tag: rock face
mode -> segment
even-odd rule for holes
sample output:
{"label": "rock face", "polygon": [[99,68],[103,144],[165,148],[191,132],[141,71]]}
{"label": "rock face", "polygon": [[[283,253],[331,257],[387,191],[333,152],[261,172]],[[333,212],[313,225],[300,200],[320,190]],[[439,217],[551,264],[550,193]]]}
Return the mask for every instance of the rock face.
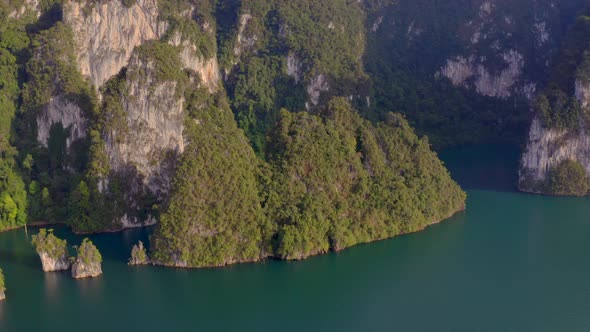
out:
{"label": "rock face", "polygon": [[135,47],[140,45],[146,41],[161,38],[167,29],[167,23],[159,20],[158,0],[138,0],[130,7],[125,6],[120,0],[106,1],[94,1],[90,3],[86,1],[75,1],[69,0],[64,5],[64,22],[73,28],[77,49],[77,63],[82,74],[90,79],[93,84],[98,88],[111,77],[119,72],[127,63]]}
{"label": "rock face", "polygon": [[[545,128],[539,118],[535,118],[532,123],[530,130],[526,149],[522,156],[520,174],[520,188],[525,191],[540,192],[536,187],[535,184],[546,180],[549,170],[560,163],[565,160],[573,160],[578,162],[585,167],[587,173],[590,174],[590,136],[585,128],[585,124],[581,124],[582,129],[578,130],[553,129]],[[575,94],[584,109],[590,104],[590,84],[581,82],[579,80],[575,82]]]}
{"label": "rock face", "polygon": [[71,262],[68,256],[64,255],[57,258],[53,257],[46,252],[40,252],[39,255],[42,264],[42,268],[44,272],[64,271],[69,269],[71,265]]}
{"label": "rock face", "polygon": [[441,70],[441,74],[449,79],[454,85],[469,88],[474,88],[476,92],[484,96],[501,98],[505,99],[518,92],[514,90],[523,70],[524,64],[523,56],[517,50],[509,50],[502,54],[502,56],[505,68],[496,73],[491,73],[482,63],[484,59],[477,59],[473,56],[466,58],[459,56],[453,59],[448,59],[446,65]]}
{"label": "rock face", "polygon": [[147,253],[142,241],[138,241],[140,242],[136,245],[134,245],[131,252],[131,256],[128,263],[130,265],[146,265],[150,263]]}
{"label": "rock face", "polygon": [[308,94],[309,100],[306,104],[306,108],[310,110],[310,106],[315,106],[319,105],[321,93],[324,92],[329,91],[330,87],[328,82],[326,76],[322,74],[319,74],[311,80],[306,90]]}
{"label": "rock face", "polygon": [[30,12],[31,13],[36,17],[38,18],[41,14],[39,8],[39,0],[25,0],[21,5],[19,8],[15,8],[12,12],[9,13],[8,17],[18,19]]}
{"label": "rock face", "polygon": [[87,122],[79,106],[62,96],[54,96],[43,108],[37,118],[37,139],[43,146],[47,147],[51,128],[55,124],[60,123],[64,129],[68,130],[69,134],[66,140],[66,145],[68,149],[75,140],[85,138],[86,136],[86,132]]}
{"label": "rock face", "polygon": [[[183,152],[185,143],[182,135],[184,118],[183,114],[184,98],[177,96],[175,92],[178,83],[169,81],[163,82],[156,82],[154,75],[154,64],[150,62],[144,63],[137,56],[130,60],[129,73],[127,80],[128,95],[123,98],[123,102],[127,123],[128,131],[122,140],[120,133],[111,132],[106,142],[107,150],[112,170],[116,172],[123,171],[132,165],[145,179],[145,183],[155,192],[166,192],[168,188],[168,178],[161,178],[164,164],[157,164],[165,159],[167,153],[179,154]],[[134,71],[147,73],[147,75],[139,75],[135,78]]]}
{"label": "rock face", "polygon": [[[464,50],[454,56],[449,57],[439,71],[441,75],[448,78],[454,85],[473,90],[480,95],[504,99],[515,96],[531,99],[534,95],[538,84],[536,77],[530,75],[531,72],[539,72],[547,69],[558,46],[561,34],[561,27],[559,23],[560,8],[550,1],[537,1],[533,4],[524,5],[514,2],[481,0],[479,4],[472,17],[460,25],[461,32],[457,34],[465,45]],[[525,23],[518,12],[524,9],[535,14],[527,18]],[[532,39],[535,43],[528,43]]]}
{"label": "rock face", "polygon": [[[177,82],[169,81],[157,82],[154,63],[150,61],[146,62],[136,54],[130,59],[126,82],[128,91],[126,95],[122,97],[122,104],[124,111],[126,124],[124,133],[113,129],[106,134],[105,145],[110,164],[111,171],[131,180],[125,190],[129,198],[147,191],[161,201],[167,194],[170,187],[170,180],[177,157],[184,151],[185,143],[183,136],[184,124],[184,98],[176,94]],[[120,221],[124,228],[155,224],[156,219],[150,216],[146,220],[141,220],[134,216],[126,215]],[[130,208],[135,208],[139,206],[139,202],[130,201]]]}
{"label": "rock face", "polygon": [[98,250],[94,245],[89,239],[84,239],[80,246],[76,248],[77,252],[77,256],[74,261],[72,265],[71,274],[73,278],[78,279],[83,278],[96,277],[102,274],[101,264],[102,260],[102,257]]}
{"label": "rock face", "polygon": [[208,88],[210,92],[216,91],[221,77],[218,62],[216,57],[208,59],[204,59],[199,54],[195,45],[186,40],[183,41],[179,33],[175,33],[173,39],[172,37],[169,43],[180,48],[180,58],[185,69],[195,71],[201,79],[201,83]]}
{"label": "rock face", "polygon": [[244,13],[240,16],[239,23],[239,27],[237,36],[236,45],[234,49],[234,56],[239,57],[243,52],[248,51],[254,47],[259,37],[254,34],[248,34],[248,30],[247,30],[249,22],[254,18],[248,13]]}
{"label": "rock face", "polygon": [[102,274],[101,263],[93,263],[87,264],[81,261],[75,261],[72,265],[71,273],[72,277],[76,279],[96,277]]}

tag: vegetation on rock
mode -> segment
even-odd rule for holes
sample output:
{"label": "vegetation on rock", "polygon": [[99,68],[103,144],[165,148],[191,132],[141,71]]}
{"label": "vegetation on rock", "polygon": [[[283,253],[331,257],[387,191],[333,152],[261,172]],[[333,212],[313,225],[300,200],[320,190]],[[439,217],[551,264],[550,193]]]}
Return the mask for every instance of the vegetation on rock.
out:
{"label": "vegetation on rock", "polygon": [[330,250],[339,250],[358,244],[423,229],[428,225],[446,218],[465,207],[465,195],[451,179],[447,171],[430,148],[426,139],[419,139],[400,115],[390,114],[387,121],[376,126],[360,118],[342,97],[331,101],[327,108],[317,116],[304,113],[295,114],[283,111],[276,127],[272,132],[269,159],[273,176],[267,207],[270,219],[278,223],[274,246],[276,256],[288,259],[298,259]]}
{"label": "vegetation on rock", "polygon": [[72,276],[77,279],[80,278],[95,277],[102,274],[101,264],[102,262],[102,257],[100,253],[93,243],[86,237],[81,244],[75,248],[77,252],[77,256],[73,258],[72,271]]}
{"label": "vegetation on rock", "polygon": [[98,264],[102,264],[102,257],[100,253],[94,244],[87,238],[85,238],[80,245],[76,247],[77,255],[75,259],[78,264],[82,263],[86,265]]}
{"label": "vegetation on rock", "polygon": [[0,268],[0,293],[4,293],[6,291],[5,280],[5,279],[2,268],[1,270]]}
{"label": "vegetation on rock", "polygon": [[149,263],[149,258],[147,254],[146,250],[142,241],[138,241],[140,242],[132,247],[131,256],[128,263],[130,265],[144,265]]}
{"label": "vegetation on rock", "polygon": [[175,175],[169,200],[160,218],[160,222],[151,239],[153,250],[152,258],[156,262],[167,265],[186,266],[219,266],[237,262],[258,260],[264,253],[263,231],[267,223],[260,202],[259,186],[257,182],[258,166],[259,162],[242,131],[238,129],[223,95],[219,94],[205,103],[196,94],[189,98],[189,118],[186,122],[185,135],[189,143],[179,161]]}
{"label": "vegetation on rock", "polygon": [[590,187],[590,180],[583,165],[577,161],[571,160],[564,160],[550,170],[548,177],[548,186],[549,184],[548,192],[554,195],[567,196],[584,196],[588,194]]}
{"label": "vegetation on rock", "polygon": [[443,219],[464,208],[465,196],[429,147],[427,140],[418,138],[400,115],[391,114],[386,123],[374,126],[357,115],[346,100],[339,98],[334,100],[318,115],[281,111],[277,124],[270,134],[266,157],[268,164],[257,160],[244,138],[236,140],[242,133],[238,131],[228,112],[213,106],[191,112],[190,133],[201,145],[191,144],[181,159],[169,205],[165,207],[161,222],[152,238],[154,260],[160,264],[192,267],[215,266],[244,261],[254,261],[268,255],[288,259],[299,259],[330,250],[339,250],[358,244],[418,230]]}
{"label": "vegetation on rock", "polygon": [[38,254],[44,253],[48,254],[50,258],[55,259],[59,259],[63,257],[68,257],[67,242],[66,240],[60,239],[53,234],[53,229],[40,229],[38,234],[32,235],[32,243],[36,250]]}

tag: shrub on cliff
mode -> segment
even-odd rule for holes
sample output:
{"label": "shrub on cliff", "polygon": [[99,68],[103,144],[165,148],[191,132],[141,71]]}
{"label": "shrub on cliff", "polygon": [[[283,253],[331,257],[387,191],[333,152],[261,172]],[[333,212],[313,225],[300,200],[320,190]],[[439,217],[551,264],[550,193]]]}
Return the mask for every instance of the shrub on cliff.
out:
{"label": "shrub on cliff", "polygon": [[57,238],[53,233],[53,229],[45,230],[47,229],[40,229],[39,233],[32,236],[32,243],[36,250],[38,254],[45,253],[51,258],[55,259],[59,259],[65,256],[68,257],[67,245],[67,241]]}
{"label": "shrub on cliff", "polygon": [[5,285],[5,279],[2,268],[1,270],[0,268],[0,293],[4,292],[6,290]]}
{"label": "shrub on cliff", "polygon": [[77,255],[76,262],[82,263],[86,265],[97,264],[102,264],[102,257],[100,253],[94,244],[87,238],[85,238],[80,246],[76,247]]}
{"label": "shrub on cliff", "polygon": [[102,256],[94,244],[87,238],[85,238],[79,247],[75,247],[77,253],[77,257],[73,261],[71,273],[73,278],[79,278],[96,277],[102,274],[102,270],[101,266],[102,260]]}
{"label": "shrub on cliff", "polygon": [[582,164],[577,161],[571,160],[565,160],[551,169],[549,173],[549,193],[554,195],[575,196],[582,196],[587,195],[590,188],[589,179],[586,173],[586,171]]}
{"label": "shrub on cliff", "polygon": [[138,241],[140,242],[132,247],[131,256],[128,263],[130,265],[144,265],[149,263],[149,259],[145,248],[142,241]]}

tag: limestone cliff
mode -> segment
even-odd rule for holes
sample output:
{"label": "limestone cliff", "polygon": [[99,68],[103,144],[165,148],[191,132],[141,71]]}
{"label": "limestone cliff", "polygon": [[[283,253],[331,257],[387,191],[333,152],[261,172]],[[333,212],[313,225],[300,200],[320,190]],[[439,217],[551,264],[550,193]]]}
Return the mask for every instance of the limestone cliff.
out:
{"label": "limestone cliff", "polygon": [[69,0],[63,4],[63,21],[73,29],[77,48],[76,52],[79,69],[84,76],[88,77],[94,86],[98,88],[111,77],[119,72],[127,63],[134,49],[146,41],[161,38],[167,30],[168,23],[159,20],[158,0],[138,0],[129,7],[124,4],[120,0],[106,1],[79,1]]}
{"label": "limestone cliff", "polygon": [[204,59],[199,53],[196,46],[188,40],[182,40],[182,36],[178,33],[174,33],[174,37],[170,39],[169,43],[180,48],[180,58],[184,68],[196,72],[199,76],[202,84],[208,88],[211,93],[217,89],[220,79],[220,69],[218,63],[217,58],[213,57],[209,59]]}
{"label": "limestone cliff", "polygon": [[42,268],[44,272],[64,271],[69,269],[71,265],[71,261],[67,255],[63,255],[59,257],[53,257],[46,252],[39,252],[39,256],[42,264]]}
{"label": "limestone cliff", "polygon": [[87,264],[81,261],[76,260],[72,265],[71,272],[72,277],[76,279],[89,278],[97,277],[102,274],[102,269],[100,263],[95,263]]}
{"label": "limestone cliff", "polygon": [[[579,128],[575,129],[547,128],[538,116],[533,121],[530,130],[527,145],[521,159],[521,164],[519,186],[521,190],[539,193],[545,193],[546,191],[542,185],[547,180],[550,170],[566,160],[571,160],[579,162],[586,170],[587,174],[590,174],[590,136],[587,130],[587,125],[584,121],[580,121]],[[590,84],[576,79],[575,86],[575,95],[582,107],[583,112],[587,112],[587,107],[590,103],[590,96],[587,91],[590,91]]]}
{"label": "limestone cliff", "polygon": [[[473,90],[481,95],[503,99],[514,96],[532,99],[541,83],[538,78],[539,73],[547,70],[560,42],[562,26],[561,17],[564,5],[557,5],[550,1],[518,2],[480,0],[475,2],[471,16],[459,25],[457,35],[463,46],[461,50],[454,55],[450,55],[437,73],[449,79],[453,85]],[[525,11],[533,15],[523,17],[519,13]]]}
{"label": "limestone cliff", "polygon": [[105,134],[105,145],[111,172],[115,176],[125,180],[124,192],[128,212],[119,220],[123,227],[131,227],[156,223],[155,218],[150,215],[141,219],[134,211],[143,209],[143,199],[146,194],[155,197],[156,201],[162,201],[169,191],[171,178],[177,157],[184,151],[185,141],[183,137],[184,99],[178,82],[170,80],[160,80],[157,76],[158,67],[155,61],[144,57],[136,51],[129,62],[125,80],[126,93],[121,96],[121,104],[124,118],[117,120],[123,123],[108,129]]}
{"label": "limestone cliff", "polygon": [[40,16],[41,12],[39,8],[39,0],[26,0],[19,6],[21,7],[14,8],[8,15],[9,18],[14,18],[18,19],[30,13],[31,14],[35,17],[37,18]]}
{"label": "limestone cliff", "polygon": [[76,279],[96,277],[102,274],[102,270],[101,266],[102,260],[102,256],[98,250],[90,240],[86,238],[77,248],[76,246],[77,256],[73,261],[71,271],[72,277]]}
{"label": "limestone cliff", "polygon": [[42,111],[38,114],[37,121],[37,139],[43,146],[47,147],[52,126],[59,124],[69,133],[66,139],[66,146],[68,150],[73,142],[86,137],[87,120],[84,115],[78,104],[67,99],[66,97],[61,95],[52,97],[48,103],[44,105]]}

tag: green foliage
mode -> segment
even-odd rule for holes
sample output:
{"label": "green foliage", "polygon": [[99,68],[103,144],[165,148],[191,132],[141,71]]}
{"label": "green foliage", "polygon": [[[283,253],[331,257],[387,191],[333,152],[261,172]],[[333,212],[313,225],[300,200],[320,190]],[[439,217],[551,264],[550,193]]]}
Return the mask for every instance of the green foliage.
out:
{"label": "green foliage", "polygon": [[67,245],[67,241],[57,238],[53,233],[53,229],[40,229],[38,234],[32,236],[32,243],[36,250],[38,254],[45,253],[50,257],[54,259],[58,259],[68,256]]}
{"label": "green foliage", "polygon": [[179,34],[182,42],[186,40],[196,47],[200,55],[206,59],[215,57],[217,52],[215,30],[215,20],[213,16],[214,4],[217,1],[207,0],[159,0],[160,19],[168,21],[169,25],[165,39],[170,39]]}
{"label": "green foliage", "polygon": [[0,159],[0,230],[4,230],[22,226],[27,222],[27,194],[25,189],[25,185],[21,177],[14,170],[14,165],[12,162],[12,155],[8,158],[4,159],[5,158]]}
{"label": "green foliage", "polygon": [[344,99],[336,99],[318,116],[302,113],[293,114],[283,110],[277,126],[272,133],[269,158],[273,173],[272,187],[268,202],[268,212],[270,219],[278,222],[279,228],[275,245],[275,254],[281,258],[298,259],[330,250],[340,250],[356,244],[394,236],[400,234],[420,230],[432,223],[448,217],[465,205],[465,195],[451,179],[448,173],[435,154],[431,152],[427,140],[417,138],[403,117],[393,114],[389,115],[387,122],[374,126],[359,117]]}
{"label": "green foliage", "polygon": [[554,195],[567,196],[583,196],[587,195],[590,188],[589,178],[587,176],[585,168],[578,161],[570,160],[564,160],[550,170],[548,178],[549,192]]}
{"label": "green foliage", "polygon": [[142,241],[138,241],[140,242],[132,247],[131,256],[129,260],[129,265],[143,265],[148,264],[149,260],[147,253]]}
{"label": "green foliage", "polygon": [[62,94],[79,104],[82,109],[91,112],[93,105],[93,95],[89,83],[85,81],[77,69],[74,49],[75,49],[72,29],[59,21],[54,27],[39,33],[33,41],[33,54],[27,65],[28,80],[23,89],[23,99],[25,108],[30,111],[37,112],[54,96]]}
{"label": "green foliage", "polygon": [[304,0],[298,1],[281,0],[274,1],[276,8],[276,23],[280,22],[285,34],[285,46],[290,50],[301,57],[305,64],[311,69],[307,75],[326,74],[342,80],[355,80],[362,72],[362,66],[358,60],[363,56],[365,42],[364,13],[360,3],[355,0],[342,0],[324,1]]}
{"label": "green foliage", "polygon": [[[330,93],[342,95],[351,94],[359,87],[366,84],[366,77],[360,60],[364,51],[364,16],[362,8],[357,1],[347,0],[325,1],[257,1],[242,2],[240,10],[240,17],[234,16],[235,24],[233,34],[222,27],[220,43],[220,63],[228,68],[238,63],[228,78],[228,90],[239,126],[246,132],[259,156],[263,156],[266,135],[273,126],[281,108],[287,108],[294,112],[305,110],[305,103],[308,97],[305,87],[321,73],[330,84]],[[219,4],[218,12],[224,17],[231,14],[236,6],[229,1]],[[293,61],[291,76],[288,76],[288,54]]]}
{"label": "green foliage", "polygon": [[5,283],[5,279],[2,268],[1,270],[0,268],[0,292],[2,292],[6,291]]}
{"label": "green foliage", "polygon": [[375,126],[360,118],[344,98],[333,100],[319,116],[306,113],[291,113],[282,109],[276,126],[270,133],[266,157],[270,164],[258,161],[221,101],[207,102],[205,107],[192,108],[187,123],[188,138],[200,144],[189,144],[179,163],[170,200],[161,217],[161,221],[152,238],[154,261],[164,264],[195,267],[224,265],[229,263],[256,260],[267,255],[288,259],[299,259],[330,250],[340,250],[356,244],[419,230],[451,215],[465,206],[465,195],[454,182],[425,139],[419,139],[400,115],[391,114],[385,123]]}
{"label": "green foliage", "polygon": [[102,264],[102,257],[100,253],[94,244],[88,238],[84,238],[80,246],[75,247],[77,253],[77,257],[75,259],[78,263],[82,262],[83,264],[88,265]]}
{"label": "green foliage", "polygon": [[151,41],[144,44],[137,49],[137,52],[140,62],[146,66],[142,67],[135,66],[133,71],[129,73],[133,79],[137,77],[146,77],[148,71],[154,70],[154,77],[157,82],[172,81],[183,82],[186,80],[186,76],[183,72],[180,57],[177,48],[165,42],[157,41]]}
{"label": "green foliage", "polygon": [[81,181],[70,196],[69,201],[69,216],[68,223],[69,223],[79,230],[84,230],[88,231],[94,229],[94,223],[98,221],[91,218],[92,209],[93,209],[90,198],[90,191],[88,186],[85,181]]}
{"label": "green foliage", "polygon": [[533,104],[533,108],[546,128],[571,129],[577,130],[580,128],[581,120],[585,118],[580,103],[575,96],[569,96],[560,90],[556,89],[554,90],[550,90],[539,95]]}
{"label": "green foliage", "polygon": [[18,168],[16,160],[18,151],[13,147],[13,122],[18,104],[20,91],[19,82],[19,75],[20,63],[29,44],[29,39],[25,30],[25,22],[12,19],[7,18],[8,13],[10,9],[7,4],[2,3],[0,7],[0,17],[6,17],[0,23],[0,231],[24,225],[27,219],[27,195],[24,182]]}
{"label": "green foliage", "polygon": [[280,73],[284,72],[286,64],[283,58],[276,56],[268,57],[253,57],[240,64],[236,70],[235,77],[236,82],[233,91],[232,107],[235,111],[239,127],[245,130],[252,143],[256,152],[262,157],[265,147],[267,134],[274,124],[279,110],[283,108],[288,108],[294,111],[301,111],[305,109],[306,93],[302,86],[295,84],[294,79]]}
{"label": "green foliage", "polygon": [[534,109],[545,127],[550,128],[579,130],[581,125],[590,123],[590,115],[581,106],[575,95],[575,83],[590,84],[590,45],[584,41],[590,39],[590,22],[585,17],[590,11],[590,5],[581,12],[573,25],[569,30],[552,69],[549,84],[543,93],[539,95],[534,104]]}
{"label": "green foliage", "polygon": [[171,265],[186,264],[191,267],[218,266],[236,262],[256,260],[263,256],[264,245],[263,232],[266,222],[260,202],[259,189],[256,178],[258,161],[243,132],[238,129],[223,95],[219,95],[203,105],[201,97],[194,99],[189,107],[190,119],[186,120],[185,137],[190,141],[181,157],[174,177],[169,201],[161,215],[160,222],[151,240],[154,261]]}

